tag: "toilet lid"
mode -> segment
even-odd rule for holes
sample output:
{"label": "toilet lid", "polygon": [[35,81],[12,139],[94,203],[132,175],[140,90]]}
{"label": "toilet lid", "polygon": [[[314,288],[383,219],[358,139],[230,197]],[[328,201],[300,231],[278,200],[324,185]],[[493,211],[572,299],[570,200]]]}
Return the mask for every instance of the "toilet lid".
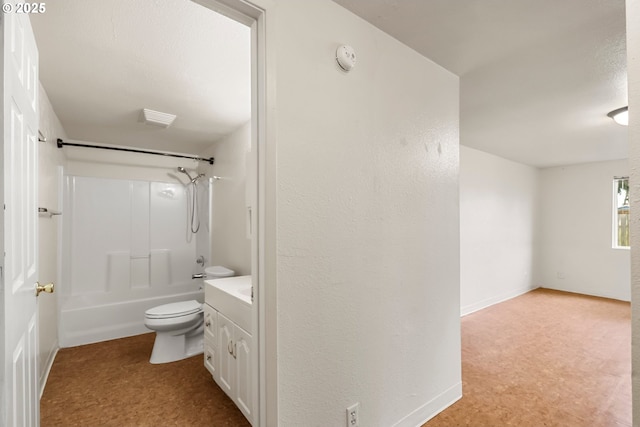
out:
{"label": "toilet lid", "polygon": [[230,277],[234,276],[235,272],[234,271],[223,266],[212,266],[205,268],[205,273],[213,278],[219,278]]}
{"label": "toilet lid", "polygon": [[183,316],[196,313],[201,311],[202,304],[195,300],[190,300],[188,301],[184,301],[161,305],[150,309],[145,312],[145,316],[148,318],[167,318]]}

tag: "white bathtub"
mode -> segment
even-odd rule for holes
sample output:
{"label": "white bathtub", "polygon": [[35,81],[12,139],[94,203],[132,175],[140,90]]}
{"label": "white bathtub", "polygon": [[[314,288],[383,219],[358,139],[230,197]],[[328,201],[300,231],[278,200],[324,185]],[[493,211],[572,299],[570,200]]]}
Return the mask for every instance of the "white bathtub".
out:
{"label": "white bathtub", "polygon": [[197,291],[178,294],[99,305],[84,307],[61,309],[59,323],[59,343],[61,347],[71,347],[152,332],[144,326],[144,315],[145,311],[155,306],[169,303],[194,299],[203,302],[203,291]]}

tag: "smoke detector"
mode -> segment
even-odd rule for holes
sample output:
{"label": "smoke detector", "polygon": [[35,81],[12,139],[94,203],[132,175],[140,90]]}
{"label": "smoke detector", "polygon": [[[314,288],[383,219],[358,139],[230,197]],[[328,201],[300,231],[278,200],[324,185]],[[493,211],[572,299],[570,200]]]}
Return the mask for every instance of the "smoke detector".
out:
{"label": "smoke detector", "polygon": [[176,117],[176,115],[161,112],[149,109],[144,108],[142,111],[142,116],[144,123],[152,125],[167,128],[172,124]]}

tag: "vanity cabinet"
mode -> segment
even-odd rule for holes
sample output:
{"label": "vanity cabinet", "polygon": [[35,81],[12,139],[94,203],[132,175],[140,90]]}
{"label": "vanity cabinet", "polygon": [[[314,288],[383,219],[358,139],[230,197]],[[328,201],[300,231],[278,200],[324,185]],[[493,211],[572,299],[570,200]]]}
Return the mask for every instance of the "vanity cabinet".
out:
{"label": "vanity cabinet", "polygon": [[207,303],[204,305],[205,327],[204,352],[204,363],[215,381],[234,402],[251,423],[253,418],[253,380],[251,366],[252,336],[231,320]]}

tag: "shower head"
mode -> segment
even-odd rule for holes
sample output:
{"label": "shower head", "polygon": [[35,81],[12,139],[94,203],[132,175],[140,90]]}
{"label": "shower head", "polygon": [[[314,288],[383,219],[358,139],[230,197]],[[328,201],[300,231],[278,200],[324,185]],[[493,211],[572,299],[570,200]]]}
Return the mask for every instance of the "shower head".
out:
{"label": "shower head", "polygon": [[186,174],[191,182],[193,183],[194,181],[194,179],[184,167],[178,167],[177,170],[179,172]]}
{"label": "shower head", "polygon": [[177,170],[178,172],[183,173],[187,175],[189,179],[192,184],[194,183],[201,178],[205,177],[205,173],[201,173],[194,177],[191,176],[187,170],[183,167],[178,167]]}

